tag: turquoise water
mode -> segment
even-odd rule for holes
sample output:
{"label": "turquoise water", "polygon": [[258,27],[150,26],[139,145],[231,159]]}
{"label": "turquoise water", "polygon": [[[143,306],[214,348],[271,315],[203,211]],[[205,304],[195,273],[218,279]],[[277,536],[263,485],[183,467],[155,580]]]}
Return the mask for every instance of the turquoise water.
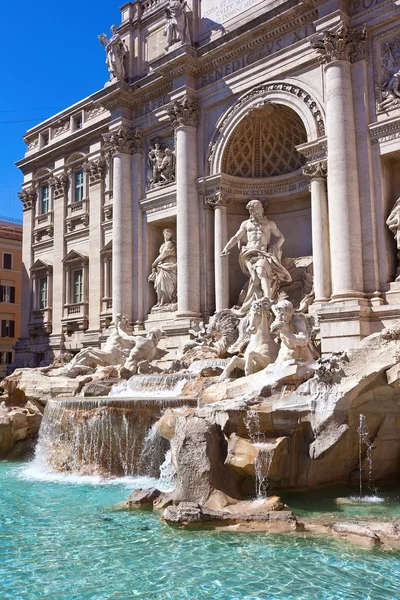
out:
{"label": "turquoise water", "polygon": [[312,491],[294,492],[286,490],[279,494],[284,502],[288,505],[299,518],[321,519],[325,522],[330,521],[336,522],[342,520],[350,521],[365,520],[385,521],[390,520],[400,521],[400,492],[398,487],[380,485],[371,495],[362,496],[363,501],[359,503],[359,490],[357,485],[352,486],[347,485],[338,485],[326,486]]}
{"label": "turquoise water", "polygon": [[172,529],[163,524],[152,512],[114,512],[109,506],[125,499],[132,487],[120,482],[113,485],[75,484],[66,477],[60,482],[29,479],[24,464],[0,463],[0,600],[128,600],[138,598],[149,600],[184,599],[310,600],[398,600],[400,596],[400,553],[361,550],[342,542],[295,535],[240,534],[208,531],[194,532]]}

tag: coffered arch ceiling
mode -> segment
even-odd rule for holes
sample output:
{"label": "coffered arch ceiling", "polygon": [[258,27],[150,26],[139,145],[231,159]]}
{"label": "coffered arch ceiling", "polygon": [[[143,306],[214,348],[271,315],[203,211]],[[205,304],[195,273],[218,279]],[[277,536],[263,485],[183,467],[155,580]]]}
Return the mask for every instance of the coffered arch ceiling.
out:
{"label": "coffered arch ceiling", "polygon": [[296,145],[307,142],[307,132],[301,119],[295,111],[285,105],[271,104],[259,108],[255,108],[242,119],[230,137],[224,152],[222,164],[222,172],[236,177],[255,177],[259,178],[280,176],[288,174],[301,168],[307,159],[296,150]]}

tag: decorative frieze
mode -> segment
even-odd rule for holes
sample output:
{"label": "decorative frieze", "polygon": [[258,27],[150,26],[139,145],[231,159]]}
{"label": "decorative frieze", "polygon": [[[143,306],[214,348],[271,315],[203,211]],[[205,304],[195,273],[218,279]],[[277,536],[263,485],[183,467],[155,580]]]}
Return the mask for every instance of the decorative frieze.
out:
{"label": "decorative frieze", "polygon": [[86,110],[85,113],[85,121],[88,121],[106,112],[106,108],[102,106],[96,106],[94,107]]}
{"label": "decorative frieze", "polygon": [[377,106],[377,113],[386,112],[400,106],[400,72],[399,68],[400,60],[400,37],[396,36],[384,41],[380,45],[380,55],[378,60],[379,64],[375,64],[375,69],[380,71],[380,82],[376,84]]}
{"label": "decorative frieze", "polygon": [[197,127],[198,119],[198,102],[185,96],[182,99],[176,100],[173,103],[167,110],[172,126],[175,128],[182,126],[188,126]]}
{"label": "decorative frieze", "polygon": [[113,156],[116,152],[130,154],[141,153],[143,149],[143,140],[139,129],[131,130],[121,126],[116,130],[102,135],[104,142],[103,150],[107,154]]}
{"label": "decorative frieze", "polygon": [[57,199],[64,196],[67,192],[69,183],[69,178],[67,173],[62,173],[58,175],[51,177],[48,182],[53,191],[53,195],[54,199]]}
{"label": "decorative frieze", "polygon": [[151,174],[148,181],[148,185],[149,189],[171,183],[175,181],[175,171],[176,161],[175,152],[168,147],[162,148],[160,142],[160,140],[156,139],[153,146],[151,146],[148,155],[148,163]]}
{"label": "decorative frieze", "polygon": [[64,133],[68,132],[70,129],[70,120],[68,119],[64,121],[59,121],[52,129],[52,138],[58,137]]}
{"label": "decorative frieze", "polygon": [[37,137],[30,140],[26,140],[27,145],[28,147],[28,151],[31,151],[39,147],[39,138]]}
{"label": "decorative frieze", "polygon": [[319,61],[323,64],[329,63],[336,60],[340,60],[351,61],[365,49],[367,36],[365,27],[361,30],[349,28],[342,22],[335,30],[326,30],[319,39],[311,42],[312,47],[316,50],[319,55]]}
{"label": "decorative frieze", "polygon": [[21,201],[23,205],[23,211],[31,209],[35,202],[36,198],[36,191],[34,187],[30,187],[25,189],[18,193],[18,196]]}
{"label": "decorative frieze", "polygon": [[83,164],[83,168],[84,172],[88,175],[89,181],[89,185],[94,185],[101,182],[105,177],[106,167],[106,163],[105,158],[101,157],[92,161],[88,161]]}

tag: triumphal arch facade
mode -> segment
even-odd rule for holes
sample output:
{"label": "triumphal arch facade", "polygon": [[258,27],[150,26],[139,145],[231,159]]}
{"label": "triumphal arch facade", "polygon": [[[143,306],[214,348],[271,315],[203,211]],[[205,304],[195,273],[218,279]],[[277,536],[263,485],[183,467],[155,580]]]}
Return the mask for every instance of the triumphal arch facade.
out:
{"label": "triumphal arch facade", "polygon": [[[126,316],[134,333],[160,326],[164,332],[164,349],[170,358],[198,323],[227,308],[245,311],[247,302],[271,283],[271,299],[289,298],[298,310],[310,312],[318,323],[323,353],[342,350],[400,317],[400,286],[397,254],[400,250],[400,22],[397,0],[309,0],[247,0],[141,0],[121,6],[121,25],[99,35],[99,60],[105,59],[110,77],[102,89],[25,133],[27,152],[18,165],[23,172],[25,298],[22,333],[16,349],[21,361],[33,364],[50,359],[64,349],[74,350],[101,344],[118,313]],[[248,212],[249,200],[261,200],[265,217]],[[262,226],[267,228],[257,242]]]}

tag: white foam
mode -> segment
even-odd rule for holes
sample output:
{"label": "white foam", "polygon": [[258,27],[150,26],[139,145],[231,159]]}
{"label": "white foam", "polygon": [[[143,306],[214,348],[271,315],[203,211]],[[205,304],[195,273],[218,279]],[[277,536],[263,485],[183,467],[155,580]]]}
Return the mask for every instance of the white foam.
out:
{"label": "white foam", "polygon": [[101,475],[81,475],[74,473],[63,473],[54,471],[35,460],[34,460],[18,469],[17,476],[21,479],[33,481],[38,481],[74,485],[90,485],[94,486],[103,485],[122,485],[132,490],[142,488],[146,489],[157,486],[157,479],[144,476],[102,477]]}
{"label": "white foam", "polygon": [[360,504],[377,504],[382,503],[386,500],[382,497],[381,497],[374,495],[365,495],[363,496],[351,496],[350,499],[353,503]]}

